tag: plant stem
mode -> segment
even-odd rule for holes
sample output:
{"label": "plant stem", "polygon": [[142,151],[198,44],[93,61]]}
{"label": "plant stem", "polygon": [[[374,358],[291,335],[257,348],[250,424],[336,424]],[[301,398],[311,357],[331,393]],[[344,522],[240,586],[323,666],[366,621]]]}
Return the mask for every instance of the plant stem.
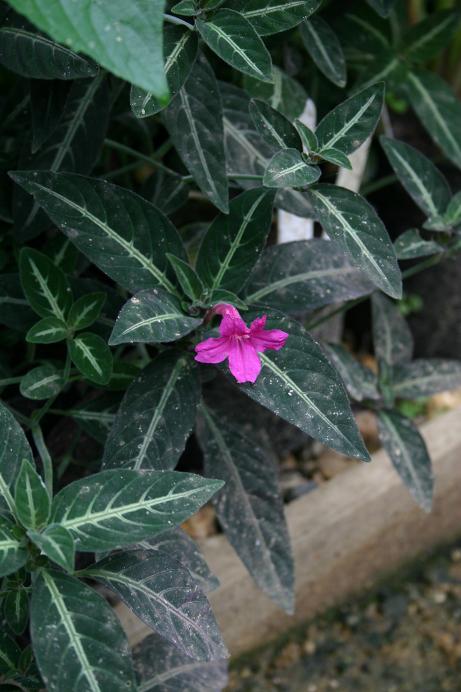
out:
{"label": "plant stem", "polygon": [[195,26],[182,19],[179,18],[168,14],[164,14],[164,20],[169,23],[183,26],[187,27],[190,31],[195,31]]}
{"label": "plant stem", "polygon": [[3,387],[13,384],[17,384],[18,383],[22,380],[22,376],[18,376],[20,377],[15,377],[7,378],[0,380],[0,388]]}
{"label": "plant stem", "polygon": [[53,466],[52,461],[44,440],[42,431],[40,425],[35,425],[32,429],[32,436],[42,462],[45,484],[49,497],[52,498],[53,494]]}
{"label": "plant stem", "polygon": [[390,174],[379,179],[363,185],[360,190],[361,195],[365,196],[395,183],[398,179],[396,175]]}
{"label": "plant stem", "polygon": [[135,150],[128,146],[110,139],[105,139],[104,145],[138,159],[175,177],[180,178],[182,177],[175,171],[169,168],[153,157],[144,154]]}

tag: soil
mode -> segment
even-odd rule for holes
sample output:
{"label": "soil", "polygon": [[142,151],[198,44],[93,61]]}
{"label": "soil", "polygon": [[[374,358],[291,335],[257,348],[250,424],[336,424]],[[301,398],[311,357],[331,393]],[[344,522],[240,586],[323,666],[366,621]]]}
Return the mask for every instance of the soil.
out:
{"label": "soil", "polygon": [[457,545],[445,550],[381,585],[361,600],[347,605],[291,632],[288,636],[236,661],[232,666],[228,692],[329,692],[333,690],[363,692],[440,692],[461,690],[461,540]]}

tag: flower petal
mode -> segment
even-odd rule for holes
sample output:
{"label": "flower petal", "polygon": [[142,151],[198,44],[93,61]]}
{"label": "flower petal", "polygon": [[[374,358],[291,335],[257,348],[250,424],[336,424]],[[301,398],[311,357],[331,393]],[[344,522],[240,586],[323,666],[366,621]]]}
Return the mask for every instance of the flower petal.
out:
{"label": "flower petal", "polygon": [[236,338],[232,340],[231,346],[229,350],[229,367],[232,374],[239,383],[249,382],[254,383],[260,373],[262,365],[257,353],[249,339]]}
{"label": "flower petal", "polygon": [[286,332],[276,329],[270,330],[257,330],[251,332],[251,343],[258,352],[263,352],[268,349],[279,350],[284,346],[289,336]]}
{"label": "flower petal", "polygon": [[262,330],[264,329],[267,319],[267,314],[266,316],[265,314],[260,317],[259,317],[254,320],[253,321],[250,326],[250,331],[251,333]]}
{"label": "flower petal", "polygon": [[240,336],[251,333],[249,329],[236,309],[234,313],[225,314],[219,327],[219,331],[222,337]]}
{"label": "flower petal", "polygon": [[230,340],[226,337],[220,337],[218,338],[209,338],[199,343],[195,347],[196,355],[195,360],[202,363],[219,363],[223,361],[228,357],[230,344]]}

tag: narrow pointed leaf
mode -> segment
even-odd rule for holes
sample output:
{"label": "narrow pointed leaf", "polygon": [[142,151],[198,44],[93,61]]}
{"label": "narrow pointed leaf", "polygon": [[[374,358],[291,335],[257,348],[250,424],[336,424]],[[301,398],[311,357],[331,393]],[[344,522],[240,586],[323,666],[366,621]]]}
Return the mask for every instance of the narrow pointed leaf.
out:
{"label": "narrow pointed leaf", "polygon": [[15,534],[14,529],[14,524],[4,516],[0,516],[0,577],[3,577],[20,569],[26,562],[28,558],[28,552],[25,544],[20,541]]}
{"label": "narrow pointed leaf", "polygon": [[49,517],[50,511],[50,498],[48,492],[42,479],[29,460],[23,460],[21,468],[15,484],[15,498],[14,496],[17,517],[23,526],[28,529],[37,529],[45,525]]}
{"label": "narrow pointed leaf", "polygon": [[350,161],[348,157],[341,151],[334,148],[328,149],[323,149],[321,153],[321,157],[325,160],[338,166],[344,168],[348,170],[352,170],[352,166]]}
{"label": "narrow pointed leaf", "polygon": [[47,399],[57,395],[61,390],[64,384],[61,372],[56,369],[53,365],[49,364],[35,367],[23,376],[20,383],[20,394],[28,399],[39,400]]}
{"label": "narrow pointed leaf", "polygon": [[61,79],[68,80],[92,77],[97,73],[98,67],[70,49],[56,43],[45,36],[29,30],[24,26],[3,26],[0,30],[0,63],[12,71],[25,77],[35,79]]}
{"label": "narrow pointed leaf", "polygon": [[411,105],[429,134],[444,153],[457,167],[461,169],[461,103],[450,87],[436,74],[421,70],[417,72],[409,72],[405,85]]}
{"label": "narrow pointed leaf", "polygon": [[320,176],[320,171],[318,167],[313,166],[306,164],[300,151],[296,149],[283,149],[274,155],[270,161],[264,174],[263,181],[264,186],[274,188],[305,187],[312,184],[318,180]]}
{"label": "narrow pointed leaf", "polygon": [[28,531],[28,535],[35,545],[40,549],[42,554],[46,555],[47,557],[66,571],[71,572],[74,570],[75,551],[74,540],[71,533],[63,527],[57,524],[52,524],[45,529],[41,534],[34,531]]}
{"label": "narrow pointed leaf", "polygon": [[318,68],[331,82],[340,87],[344,87],[347,80],[345,57],[340,43],[335,33],[323,19],[317,16],[303,21],[300,28],[302,40],[307,51]]}
{"label": "narrow pointed leaf", "polygon": [[164,113],[165,122],[176,149],[185,165],[204,194],[223,212],[228,212],[228,183],[222,163],[225,159],[221,100],[217,83],[212,69],[204,58],[200,57],[195,63],[187,80]]}
{"label": "narrow pointed leaf", "polygon": [[[175,96],[181,88],[187,78],[196,58],[198,49],[197,33],[179,25],[166,24],[164,28],[164,68],[170,92],[171,97]],[[157,113],[165,107],[165,101],[157,98],[155,94],[136,86],[132,86],[130,98],[131,108],[136,117],[141,118],[152,116]]]}
{"label": "narrow pointed leaf", "polygon": [[302,140],[304,149],[307,152],[316,152],[318,148],[318,140],[316,134],[300,120],[296,119],[294,124]]}
{"label": "narrow pointed leaf", "polygon": [[447,224],[452,227],[459,225],[461,222],[461,191],[455,194],[452,198],[446,210],[444,215],[444,219]]}
{"label": "narrow pointed leaf", "polygon": [[336,107],[323,118],[317,127],[316,134],[318,141],[318,150],[321,152],[332,148],[337,149],[347,155],[356,150],[368,137],[372,135],[380,118],[382,110],[384,97],[384,84],[381,82],[361,90]]}
{"label": "narrow pointed leaf", "polygon": [[378,13],[383,17],[387,17],[389,14],[392,8],[395,3],[395,0],[367,0],[369,4]]}
{"label": "narrow pointed leaf", "polygon": [[428,256],[440,253],[444,251],[442,246],[432,240],[426,240],[422,238],[418,229],[409,229],[400,235],[395,242],[394,245],[397,256],[399,260],[413,259],[419,257]]}
{"label": "narrow pointed leaf", "polygon": [[373,339],[376,357],[390,366],[405,363],[411,360],[413,353],[413,339],[407,323],[399,311],[397,305],[379,293],[374,293],[372,297]]}
{"label": "narrow pointed leaf", "polygon": [[26,340],[28,343],[47,344],[59,342],[66,339],[68,332],[66,324],[60,319],[54,316],[50,316],[44,318],[38,322],[30,329],[26,335]]}
{"label": "narrow pointed leaf", "polygon": [[70,355],[74,364],[83,375],[92,382],[102,385],[107,384],[112,374],[113,362],[111,351],[104,340],[96,334],[85,332],[75,337],[69,344],[69,349]]}
{"label": "narrow pointed leaf", "polygon": [[242,14],[229,9],[220,9],[207,21],[196,19],[196,26],[202,38],[215,53],[233,67],[262,81],[272,82],[271,72],[272,68],[271,57],[263,42],[252,25]]}
{"label": "narrow pointed leaf", "polygon": [[14,515],[14,510],[13,487],[19,472],[23,460],[27,458],[32,464],[33,460],[32,452],[22,429],[10,411],[4,404],[0,402],[0,508],[6,504]]}
{"label": "narrow pointed leaf", "polygon": [[242,193],[231,201],[228,215],[221,214],[212,222],[201,244],[196,264],[197,272],[204,283],[212,290],[223,289],[239,293],[247,280],[264,246],[271,227],[274,193],[259,187]]}
{"label": "narrow pointed leaf", "polygon": [[188,692],[192,690],[200,690],[200,692],[221,692],[226,688],[228,679],[227,672],[227,662],[223,660],[209,662],[197,661],[187,656],[180,649],[153,633],[134,648],[133,653],[135,668],[138,672],[139,688],[143,692],[166,692],[165,686],[168,685],[169,692]]}
{"label": "narrow pointed leaf", "polygon": [[448,10],[446,11],[437,11],[411,27],[402,37],[402,43],[403,53],[407,60],[415,62],[426,62],[441,52],[449,45],[454,33],[459,25],[460,16],[459,13]]}
{"label": "narrow pointed leaf", "polygon": [[36,154],[55,132],[60,123],[66,104],[66,100],[69,94],[69,82],[65,81],[36,79],[30,81],[30,102],[32,122],[32,139],[31,150],[32,154]]}
{"label": "narrow pointed leaf", "polygon": [[361,439],[349,406],[347,393],[337,372],[323,353],[317,343],[308,334],[299,323],[275,313],[268,318],[267,328],[278,328],[287,332],[289,337],[284,347],[279,351],[269,351],[259,354],[263,367],[255,385],[240,385],[240,389],[251,398],[326,445],[344,454],[368,460],[369,456]]}
{"label": "narrow pointed leaf", "polygon": [[431,462],[426,445],[417,428],[411,420],[394,411],[383,410],[378,413],[378,422],[380,439],[398,474],[420,507],[427,512],[431,511],[433,490],[433,478]]}
{"label": "narrow pointed leaf", "polygon": [[301,21],[315,12],[321,4],[321,0],[230,0],[227,4],[229,7],[241,13],[253,26],[260,35],[266,35],[278,33],[289,29],[298,25]]}
{"label": "narrow pointed leaf", "polygon": [[178,525],[194,513],[222,487],[222,481],[202,478],[196,475],[171,471],[156,472],[115,469],[104,471],[71,483],[57,494],[53,503],[51,521],[60,524],[70,531],[74,538],[77,550],[88,552],[110,550],[147,539],[160,532]]}
{"label": "narrow pointed leaf", "polygon": [[3,631],[0,631],[0,673],[8,676],[17,674],[18,670],[21,651],[15,640],[10,635]]}
{"label": "narrow pointed leaf", "polygon": [[27,591],[22,588],[18,587],[13,591],[11,591],[5,595],[3,602],[3,614],[7,622],[10,629],[18,636],[24,633],[29,617],[29,601]]}
{"label": "narrow pointed leaf", "polygon": [[164,0],[132,0],[128,6],[124,0],[113,0],[108,4],[94,7],[87,5],[85,11],[72,0],[57,0],[50,6],[49,0],[9,0],[10,4],[19,12],[25,15],[30,21],[57,41],[63,43],[77,53],[81,52],[93,58],[96,62],[123,79],[153,92],[161,99],[168,99],[168,88],[163,68],[163,40],[162,33]]}
{"label": "narrow pointed leaf", "polygon": [[254,98],[261,99],[267,102],[273,108],[284,114],[291,121],[302,114],[307,100],[307,93],[304,88],[300,83],[277,66],[273,66],[272,71],[272,83],[263,82],[247,75],[244,76],[243,83],[245,91]]}
{"label": "narrow pointed leaf", "polygon": [[67,415],[74,419],[86,433],[98,441],[103,444],[114,421],[118,403],[118,400],[110,396],[105,395],[67,410]]}
{"label": "narrow pointed leaf", "polygon": [[[51,692],[62,692],[66,690],[91,690],[95,692],[133,692],[136,688],[127,639],[113,610],[106,600],[81,581],[59,572],[42,569],[33,585],[31,605],[31,636],[35,657],[46,688]],[[57,659],[62,664],[56,665]]]}
{"label": "narrow pointed leaf", "polygon": [[439,392],[455,389],[461,386],[461,362],[453,360],[436,359],[418,359],[409,363],[404,363],[396,367],[393,372],[393,391],[397,397],[411,399],[430,396]]}
{"label": "narrow pointed leaf", "polygon": [[179,15],[184,16],[195,16],[197,13],[196,0],[181,0],[172,7],[172,12]]}
{"label": "narrow pointed leaf", "polygon": [[126,302],[119,314],[109,341],[111,345],[139,342],[144,343],[149,342],[156,343],[176,341],[192,331],[201,324],[203,320],[184,315],[179,302],[175,297],[159,288],[137,292],[130,300]]}
{"label": "narrow pointed leaf", "polygon": [[194,301],[200,299],[204,290],[204,286],[199,276],[189,263],[173,255],[169,254],[167,256],[169,261],[172,266],[179,284],[187,297]]}
{"label": "narrow pointed leaf", "polygon": [[428,217],[437,216],[443,214],[451,198],[451,190],[445,177],[433,163],[430,159],[413,147],[401,141],[381,136],[380,142],[390,163],[401,183],[417,205],[423,210]]}
{"label": "narrow pointed leaf", "polygon": [[196,364],[186,355],[168,351],[156,358],[129,387],[121,404],[105,446],[102,465],[104,469],[113,468],[152,469],[161,470],[174,468],[183,450],[194,425],[200,390]]}
{"label": "narrow pointed leaf", "polygon": [[348,253],[358,268],[365,273],[372,282],[392,297],[400,298],[402,293],[402,278],[392,243],[384,225],[374,209],[363,197],[346,189],[327,184],[318,184],[308,191],[316,217],[330,237],[339,243],[343,250]]}
{"label": "narrow pointed leaf", "polygon": [[31,307],[42,317],[53,316],[59,320],[64,322],[72,301],[72,294],[65,274],[44,254],[31,248],[22,248],[20,255],[19,266],[22,287]]}
{"label": "narrow pointed leaf", "polygon": [[269,246],[265,249],[248,282],[244,299],[248,304],[265,305],[289,314],[305,313],[328,304],[337,303],[371,293],[373,285],[352,263],[348,256],[332,241],[316,239]]}
{"label": "narrow pointed leaf", "polygon": [[143,186],[141,193],[143,196],[167,216],[172,214],[187,203],[189,196],[189,186],[183,182],[182,177],[166,173],[162,170],[158,170],[150,176]]}
{"label": "narrow pointed leaf", "polygon": [[376,375],[368,368],[364,366],[344,347],[338,344],[329,344],[324,346],[325,351],[339,373],[344,383],[349,394],[354,400],[359,401],[366,399],[376,400],[380,398],[378,390],[378,384]]}
{"label": "narrow pointed leaf", "polygon": [[247,430],[228,417],[216,412],[207,406],[201,406],[202,419],[199,434],[200,444],[204,453],[206,475],[218,477],[224,481],[224,488],[214,499],[214,506],[221,525],[230,542],[258,585],[282,608],[290,614],[294,611],[294,568],[288,532],[285,521],[283,503],[278,486],[278,473],[276,461],[266,440],[254,430]]}
{"label": "narrow pointed leaf", "polygon": [[67,174],[40,172],[22,172],[13,174],[14,179],[31,193],[52,219],[83,254],[113,279],[128,290],[134,291],[159,285],[173,293],[175,289],[169,277],[171,273],[165,253],[169,251],[180,257],[185,257],[183,246],[177,231],[163,214],[145,200],[130,191],[99,180]]}
{"label": "narrow pointed leaf", "polygon": [[69,325],[74,329],[82,329],[91,326],[98,318],[106,300],[106,295],[101,292],[93,292],[85,295],[78,299],[72,306],[69,312],[68,319]]}
{"label": "narrow pointed leaf", "polygon": [[100,582],[117,594],[133,612],[151,628],[156,630],[166,639],[175,645],[185,654],[195,659],[206,661],[227,657],[227,653],[208,600],[187,569],[170,556],[152,551],[138,551],[134,550],[125,552],[106,558],[87,570],[86,574]]}
{"label": "narrow pointed leaf", "polygon": [[287,118],[267,103],[259,99],[253,99],[250,103],[250,113],[255,127],[260,133],[263,138],[267,141],[269,145],[274,146],[278,149],[291,148],[302,150],[302,143],[299,135],[296,129]]}

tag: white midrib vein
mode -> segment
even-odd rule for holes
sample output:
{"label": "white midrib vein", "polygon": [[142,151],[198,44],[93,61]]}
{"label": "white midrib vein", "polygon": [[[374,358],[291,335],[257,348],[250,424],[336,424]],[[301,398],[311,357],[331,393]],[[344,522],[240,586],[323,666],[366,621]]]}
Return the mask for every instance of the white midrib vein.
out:
{"label": "white midrib vein", "polygon": [[220,27],[215,24],[211,22],[207,22],[207,27],[210,29],[215,31],[217,35],[225,41],[231,47],[234,52],[238,54],[251,70],[264,77],[264,74],[252,60],[248,56],[244,50],[224,31]]}
{"label": "white midrib vein", "polygon": [[315,30],[311,22],[305,22],[305,26],[308,30],[314,40],[315,43],[324,60],[329,67],[330,71],[335,75],[338,73],[326,50],[318,34]]}
{"label": "white midrib vein", "polygon": [[283,4],[278,5],[274,5],[270,7],[264,7],[260,9],[253,10],[247,11],[244,10],[240,13],[247,18],[252,18],[262,16],[266,16],[273,13],[280,12],[284,12],[287,10],[303,6],[305,6],[305,0],[292,0],[291,2],[287,2]]}
{"label": "white midrib vein", "polygon": [[[171,53],[167,58],[165,62],[164,68],[165,76],[167,76],[172,67],[177,60],[181,52],[184,48],[187,42],[192,35],[192,33],[188,31],[186,32],[175,45]],[[147,92],[142,102],[141,108],[143,111],[153,96],[153,92]]]}
{"label": "white midrib vein", "polygon": [[372,95],[365,103],[347,123],[336,133],[326,143],[322,144],[322,151],[334,147],[337,141],[349,132],[373,103],[377,95]]}
{"label": "white midrib vein", "polygon": [[96,226],[100,228],[106,235],[119,245],[146,270],[162,285],[170,292],[176,293],[175,288],[159,269],[149,261],[147,257],[140,252],[135,246],[116,233],[113,229],[93,214],[86,208],[79,205],[53,190],[38,183],[33,183],[35,187],[49,195],[54,197],[76,211],[89,220]]}
{"label": "white midrib vein", "polygon": [[33,260],[29,257],[29,263],[34,277],[39,285],[41,292],[42,296],[47,300],[50,305],[53,312],[57,317],[64,321],[64,314],[57,302],[54,295],[50,291],[46,280]]}
{"label": "white midrib vein", "polygon": [[167,313],[159,315],[153,317],[144,319],[138,322],[131,325],[120,334],[125,335],[137,330],[138,328],[152,324],[158,322],[169,321],[177,319],[180,319],[185,316],[178,313]]}
{"label": "white midrib vein", "polygon": [[267,284],[261,289],[245,297],[245,302],[253,303],[263,296],[270,294],[278,290],[303,281],[334,276],[338,274],[342,276],[349,273],[353,273],[357,271],[354,267],[338,267],[321,270],[314,270],[289,276],[272,283]]}
{"label": "white midrib vein", "polygon": [[38,381],[34,383],[28,387],[27,388],[28,391],[33,391],[40,388],[40,387],[45,386],[61,379],[61,376],[58,374],[53,374]]}
{"label": "white midrib vein", "polygon": [[232,137],[252,156],[263,165],[267,165],[268,159],[263,156],[252,144],[242,132],[236,127],[231,122],[225,115],[223,121],[225,128]]}
{"label": "white midrib vein", "polygon": [[84,648],[82,645],[80,635],[76,629],[71,615],[68,610],[64,600],[51,577],[43,570],[42,575],[44,582],[50,593],[53,599],[53,603],[59,614],[63,625],[67,633],[71,646],[74,650],[81,664],[83,672],[88,682],[91,692],[101,692],[101,689],[92,669]]}
{"label": "white midrib vein", "polygon": [[146,680],[139,685],[138,692],[148,692],[155,687],[168,680],[184,673],[192,672],[204,664],[199,661],[175,667],[163,673],[158,674],[153,678]]}
{"label": "white midrib vein", "polygon": [[444,30],[447,25],[453,21],[453,16],[454,15],[450,14],[439,25],[434,27],[432,30],[420,37],[418,41],[410,45],[407,55],[411,55],[433,39],[435,37]]}
{"label": "white midrib vein", "polygon": [[430,211],[430,215],[434,216],[438,215],[438,211],[435,205],[431,195],[428,189],[424,185],[421,179],[416,174],[414,170],[402,156],[393,148],[392,152],[402,166],[406,171],[418,189],[423,199],[427,206]]}
{"label": "white midrib vein", "polygon": [[133,468],[137,470],[141,468],[147,450],[152,441],[153,436],[160,420],[168,400],[173,390],[181,371],[185,364],[185,360],[179,359],[172,371],[168,380],[164,388],[160,399],[150,422],[143,441],[135,461]]}
{"label": "white midrib vein", "polygon": [[412,462],[412,457],[408,452],[406,445],[403,442],[401,437],[390,419],[383,410],[380,415],[385,422],[391,435],[397,443],[398,447],[401,452],[403,460],[406,462],[406,466],[417,489],[420,498],[424,498],[424,492],[419,479],[418,475]]}
{"label": "white midrib vein", "polygon": [[76,348],[80,349],[83,353],[84,357],[88,360],[90,364],[97,373],[98,375],[102,375],[102,370],[97,360],[93,355],[90,348],[80,339],[75,339],[74,342]]}
{"label": "white midrib vein", "polygon": [[281,171],[272,175],[273,179],[276,180],[287,176],[303,168],[309,168],[303,161],[301,161],[289,167],[284,169]]}
{"label": "white midrib vein", "polygon": [[7,539],[5,540],[0,540],[0,551],[3,552],[13,550],[11,549],[16,550],[20,547],[18,542],[14,539]]}

